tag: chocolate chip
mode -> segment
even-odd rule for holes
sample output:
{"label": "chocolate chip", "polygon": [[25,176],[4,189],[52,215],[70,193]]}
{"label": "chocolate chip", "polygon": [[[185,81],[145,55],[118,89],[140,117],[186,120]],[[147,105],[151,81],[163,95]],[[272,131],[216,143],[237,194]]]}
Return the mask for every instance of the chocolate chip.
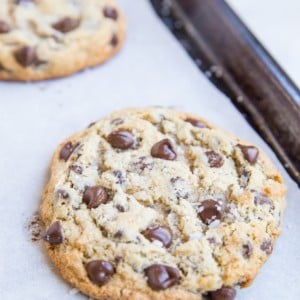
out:
{"label": "chocolate chip", "polygon": [[49,227],[43,239],[48,242],[52,245],[58,245],[62,243],[63,243],[63,237],[61,225],[59,221],[56,221]]}
{"label": "chocolate chip", "polygon": [[72,165],[71,167],[70,165],[70,169],[76,173],[81,175],[83,171],[83,168],[80,166],[76,165]]}
{"label": "chocolate chip", "polygon": [[164,226],[152,226],[154,227],[150,227],[143,232],[143,234],[146,238],[152,242],[155,241],[160,241],[163,245],[163,246],[167,248],[171,246],[172,242],[172,234],[169,228]]}
{"label": "chocolate chip", "polygon": [[214,291],[210,292],[209,295],[211,300],[231,300],[235,299],[236,295],[236,290],[233,288],[226,287],[222,287],[221,289]]}
{"label": "chocolate chip", "polygon": [[114,149],[115,148],[116,148],[124,150],[129,148],[133,145],[134,141],[134,138],[131,132],[123,130],[117,130],[119,131],[114,131],[108,135],[108,141]]}
{"label": "chocolate chip", "polygon": [[106,18],[111,18],[109,19],[117,20],[118,18],[118,13],[116,9],[112,7],[108,6],[103,9],[103,13]]}
{"label": "chocolate chip", "polygon": [[4,34],[9,32],[10,30],[10,26],[5,22],[0,20],[0,34]]}
{"label": "chocolate chip", "polygon": [[116,207],[117,208],[119,212],[125,212],[125,207],[123,205],[117,204]]}
{"label": "chocolate chip", "polygon": [[118,36],[115,34],[114,33],[111,39],[110,44],[114,47],[116,47],[118,45],[119,41]]}
{"label": "chocolate chip", "polygon": [[114,239],[115,238],[119,239],[122,238],[123,234],[123,231],[122,230],[118,230],[114,235]]}
{"label": "chocolate chip", "polygon": [[247,146],[239,144],[237,145],[241,150],[245,159],[252,165],[254,165],[257,161],[259,153],[259,151],[256,147],[252,146]]}
{"label": "chocolate chip", "polygon": [[74,18],[67,17],[58,21],[51,26],[58,31],[62,32],[63,33],[67,33],[74,30],[75,29],[79,26],[80,22],[79,20]]}
{"label": "chocolate chip", "polygon": [[90,209],[93,208],[97,208],[100,204],[104,204],[107,202],[108,198],[107,192],[106,191],[103,187],[99,186],[95,186],[91,187],[87,187],[84,192],[83,197],[83,202],[88,206],[86,207]]}
{"label": "chocolate chip", "polygon": [[249,259],[252,255],[253,251],[253,247],[248,241],[248,243],[243,245],[243,256],[245,259]]}
{"label": "chocolate chip", "polygon": [[154,290],[163,290],[168,288],[178,283],[180,279],[180,274],[178,270],[178,269],[164,265],[159,264],[155,264],[145,269],[145,273],[148,279],[148,285]]}
{"label": "chocolate chip", "polygon": [[57,192],[58,196],[64,199],[66,199],[70,196],[69,195],[65,190],[59,189]]}
{"label": "chocolate chip", "polygon": [[168,139],[164,139],[158,142],[159,143],[154,144],[151,150],[151,154],[153,157],[168,160],[175,160],[177,156],[173,148],[171,141]]}
{"label": "chocolate chip", "polygon": [[15,51],[14,55],[18,63],[24,67],[27,67],[33,64],[37,61],[37,54],[35,48],[26,46],[24,47],[22,47]]}
{"label": "chocolate chip", "polygon": [[[254,198],[254,203],[256,206],[259,205],[269,205],[271,209],[275,209],[273,201],[269,198],[267,196],[265,193],[259,193],[257,192]],[[253,192],[255,192],[256,191],[250,190]]]}
{"label": "chocolate chip", "polygon": [[91,281],[100,286],[102,286],[108,283],[111,279],[115,272],[115,268],[110,262],[102,260],[96,260],[89,262],[86,266],[87,272],[89,277]]}
{"label": "chocolate chip", "polygon": [[223,214],[221,205],[216,201],[211,199],[207,199],[209,200],[204,200],[199,207],[199,212],[198,214],[204,224],[208,225],[212,223],[213,221],[217,220],[221,220]]}
{"label": "chocolate chip", "polygon": [[261,244],[260,249],[266,253],[266,254],[270,255],[272,253],[273,249],[272,241],[270,240],[263,240],[265,241]]}
{"label": "chocolate chip", "polygon": [[208,159],[208,162],[211,168],[219,168],[223,166],[224,162],[224,161],[223,157],[219,154],[213,151],[207,151],[205,153]]}
{"label": "chocolate chip", "polygon": [[208,128],[207,124],[206,124],[203,122],[199,120],[190,118],[187,118],[185,121],[192,124],[194,127],[203,128]]}
{"label": "chocolate chip", "polygon": [[67,142],[62,148],[60,152],[59,158],[65,160],[66,162],[77,147],[80,144],[78,143],[77,143],[73,145],[72,142]]}

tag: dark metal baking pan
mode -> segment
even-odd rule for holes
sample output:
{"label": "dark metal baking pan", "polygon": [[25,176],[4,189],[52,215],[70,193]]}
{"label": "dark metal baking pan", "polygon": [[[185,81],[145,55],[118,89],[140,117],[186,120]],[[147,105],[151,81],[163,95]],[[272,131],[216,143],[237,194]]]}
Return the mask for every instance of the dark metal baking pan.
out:
{"label": "dark metal baking pan", "polygon": [[157,13],[195,61],[199,67],[216,86],[227,95],[252,126],[272,148],[292,178],[300,185],[300,92],[298,88],[283,70],[225,1],[221,0],[150,0]]}

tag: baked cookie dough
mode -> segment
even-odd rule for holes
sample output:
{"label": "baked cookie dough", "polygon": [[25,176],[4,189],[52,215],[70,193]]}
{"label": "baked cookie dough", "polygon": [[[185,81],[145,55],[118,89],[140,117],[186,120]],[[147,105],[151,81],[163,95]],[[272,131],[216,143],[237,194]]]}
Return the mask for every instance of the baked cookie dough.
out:
{"label": "baked cookie dough", "polygon": [[4,80],[25,81],[33,81],[66,76],[87,68],[103,63],[120,50],[125,39],[126,23],[123,15],[114,0],[0,0],[0,79]]}
{"label": "baked cookie dough", "polygon": [[235,287],[246,287],[250,285],[266,260],[271,255],[275,241],[281,232],[286,190],[283,179],[273,164],[260,149],[228,133],[197,116],[162,108],[123,109],[93,124],[88,128],[63,142],[55,152],[51,166],[51,178],[43,194],[42,216],[47,228],[44,240],[49,255],[64,278],[78,289],[96,299],[124,299],[143,300],[158,299],[199,300],[204,295],[208,295],[212,300],[233,299],[236,293]]}

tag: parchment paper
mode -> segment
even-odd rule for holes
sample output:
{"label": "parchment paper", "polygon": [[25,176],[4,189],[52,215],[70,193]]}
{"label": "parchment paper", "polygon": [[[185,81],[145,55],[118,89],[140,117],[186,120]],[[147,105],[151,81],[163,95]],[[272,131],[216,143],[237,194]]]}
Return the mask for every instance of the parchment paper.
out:
{"label": "parchment paper", "polygon": [[163,105],[197,113],[228,130],[260,146],[271,155],[285,176],[289,191],[284,233],[277,243],[273,255],[267,263],[251,288],[239,292],[238,299],[249,300],[259,299],[270,300],[284,299],[299,300],[300,279],[300,194],[296,184],[291,181],[271,151],[252,129],[231,104],[229,100],[215,89],[189,58],[181,47],[155,16],[147,0],[119,0],[127,13],[129,24],[129,35],[124,51],[114,59],[99,68],[92,69],[68,78],[33,84],[0,83],[0,156],[1,187],[0,192],[0,299],[8,300],[23,299],[50,299],[86,299],[86,296],[79,294],[61,279],[48,259],[40,243],[31,241],[27,225],[40,203],[41,192],[48,177],[48,169],[51,157],[55,148],[63,139],[84,128],[91,122],[102,117],[119,108],[131,106]]}

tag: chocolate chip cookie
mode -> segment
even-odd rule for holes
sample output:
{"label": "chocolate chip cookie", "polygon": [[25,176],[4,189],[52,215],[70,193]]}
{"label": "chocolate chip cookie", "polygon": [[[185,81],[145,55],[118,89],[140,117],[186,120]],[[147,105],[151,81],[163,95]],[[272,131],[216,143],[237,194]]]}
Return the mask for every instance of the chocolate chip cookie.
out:
{"label": "chocolate chip cookie", "polygon": [[102,63],[119,51],[123,44],[125,38],[126,24],[124,17],[114,0],[0,0],[0,80],[33,81],[66,76],[88,67],[94,66]]}
{"label": "chocolate chip cookie", "polygon": [[286,190],[283,179],[273,164],[260,149],[222,130],[197,116],[162,108],[125,109],[90,125],[87,129],[63,142],[55,152],[51,167],[51,178],[43,194],[42,216],[47,228],[44,238],[48,253],[64,278],[81,291],[97,299],[201,299],[202,295],[207,295],[213,300],[234,299],[237,287],[246,287],[250,285],[264,263],[272,252],[276,238],[280,235]]}

